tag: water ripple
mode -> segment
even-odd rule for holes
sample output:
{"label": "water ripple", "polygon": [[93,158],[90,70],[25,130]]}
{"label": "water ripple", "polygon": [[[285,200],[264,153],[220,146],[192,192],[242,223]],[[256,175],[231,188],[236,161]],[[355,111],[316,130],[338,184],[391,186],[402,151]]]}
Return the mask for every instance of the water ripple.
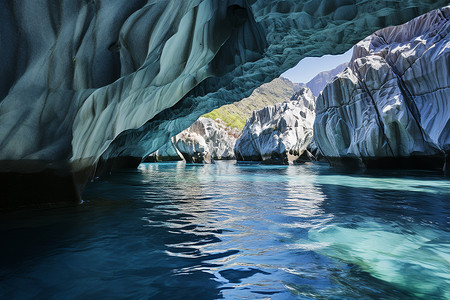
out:
{"label": "water ripple", "polygon": [[[0,249],[0,299],[50,299],[73,298],[143,299],[255,299],[401,299],[414,297],[436,299],[448,296],[449,262],[450,180],[438,173],[413,171],[381,172],[351,172],[336,170],[320,164],[307,164],[300,166],[281,166],[237,165],[231,162],[220,162],[215,165],[187,166],[182,163],[142,164],[139,169],[113,174],[89,186],[84,194],[84,205],[68,208],[16,212],[0,215],[0,231],[8,246]],[[419,283],[412,285],[406,283],[412,280]]]}

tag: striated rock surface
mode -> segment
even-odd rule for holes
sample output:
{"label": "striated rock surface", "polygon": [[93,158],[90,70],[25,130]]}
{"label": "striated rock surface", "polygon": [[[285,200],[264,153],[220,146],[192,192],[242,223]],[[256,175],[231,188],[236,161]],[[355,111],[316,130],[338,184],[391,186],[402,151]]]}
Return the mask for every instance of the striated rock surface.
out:
{"label": "striated rock surface", "polygon": [[213,161],[209,148],[204,138],[199,134],[192,132],[184,131],[179,134],[176,138],[175,146],[182,156],[184,160],[188,163],[205,163],[207,164],[215,162]]}
{"label": "striated rock surface", "polygon": [[214,160],[226,160],[235,158],[233,150],[237,138],[240,134],[240,131],[234,128],[230,128],[220,120],[213,120],[209,118],[201,117],[189,127],[173,138],[156,152],[149,156],[157,158],[150,161],[173,160],[178,152],[186,162],[197,163],[210,163]]}
{"label": "striated rock surface", "polygon": [[450,7],[445,7],[417,18],[403,25],[379,30],[356,45],[349,67],[327,86],[317,100],[316,109],[317,118],[314,125],[315,139],[321,151],[333,163],[353,163],[360,166],[375,167],[444,168],[448,168],[446,161],[450,148]]}
{"label": "striated rock surface", "polygon": [[[108,170],[111,159],[118,166],[134,165],[191,124],[201,115],[224,104],[248,97],[254,88],[277,77],[304,57],[343,53],[359,40],[377,29],[404,22],[422,13],[448,4],[441,0],[324,1],[238,0],[159,0],[78,1],[74,0],[50,1],[40,0],[24,2],[16,0],[0,2],[0,54],[2,58],[0,76],[0,176],[6,183],[0,194],[1,199],[11,199],[11,204],[30,197],[25,184],[31,184],[36,191],[55,188],[54,183],[61,179],[69,190],[80,190],[99,162],[103,170]],[[56,192],[54,197],[36,196],[37,201],[62,200]],[[38,186],[32,183],[34,177],[42,180]]]}
{"label": "striated rock surface", "polygon": [[261,110],[253,112],[252,116],[248,119],[241,136],[237,141],[234,150],[238,161],[261,161],[267,163],[286,164],[291,163],[298,159],[303,153],[311,142],[313,137],[314,107],[315,98],[312,93],[308,88],[302,88],[299,92],[295,93],[290,101],[266,107]]}
{"label": "striated rock surface", "polygon": [[[237,129],[233,129],[227,126],[220,120],[213,120],[209,118],[200,117],[199,119],[186,130],[182,132],[194,133],[203,137],[207,146],[208,151],[213,159],[219,160],[234,159],[234,154],[233,150],[236,140],[240,133]],[[177,135],[177,140],[180,140],[179,135]]]}

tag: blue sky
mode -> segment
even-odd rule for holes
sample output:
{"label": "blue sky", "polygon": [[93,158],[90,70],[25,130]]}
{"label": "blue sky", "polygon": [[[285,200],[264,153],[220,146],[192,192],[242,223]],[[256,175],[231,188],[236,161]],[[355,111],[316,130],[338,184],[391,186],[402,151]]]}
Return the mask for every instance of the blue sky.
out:
{"label": "blue sky", "polygon": [[312,79],[316,75],[321,72],[330,70],[342,63],[350,61],[352,54],[352,49],[341,55],[327,55],[320,57],[309,57],[302,60],[294,67],[288,70],[284,73],[281,76],[286,78],[295,83],[306,83]]}

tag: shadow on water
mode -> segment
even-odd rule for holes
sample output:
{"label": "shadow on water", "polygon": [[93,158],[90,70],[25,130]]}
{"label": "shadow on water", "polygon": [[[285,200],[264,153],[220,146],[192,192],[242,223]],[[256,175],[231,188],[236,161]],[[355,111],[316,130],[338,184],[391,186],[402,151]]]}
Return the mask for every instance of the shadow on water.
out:
{"label": "shadow on water", "polygon": [[[281,299],[354,299],[423,297],[430,299],[447,294],[440,284],[421,286],[427,294],[421,294],[404,284],[405,279],[418,281],[424,276],[446,283],[439,272],[431,272],[427,266],[448,267],[442,258],[448,238],[450,182],[436,173],[411,172],[377,173],[340,171],[320,164],[292,166],[235,165],[229,162],[220,162],[215,165],[186,165],[182,163],[144,164],[137,170],[128,170],[108,176],[89,185],[84,195],[85,204],[74,207],[16,212],[1,215],[0,232],[8,247],[0,247],[0,299],[42,298],[175,299],[264,298]],[[438,258],[431,263],[423,254]],[[396,243],[404,246],[394,251]],[[384,251],[396,254],[383,256]],[[419,276],[409,276],[414,270]]]}
{"label": "shadow on water", "polygon": [[[167,183],[148,189],[154,182],[141,173],[132,171],[109,176],[87,188],[84,205],[72,208],[23,211],[3,216],[0,228],[3,240],[7,242],[7,247],[1,247],[0,299],[48,298],[59,299],[74,295],[79,298],[137,299],[142,297],[160,299],[221,299],[219,285],[213,274],[203,270],[219,266],[208,262],[232,255],[239,251],[231,249],[213,254],[201,252],[202,245],[220,242],[216,231],[207,230],[191,213],[176,208],[184,205],[193,206],[192,201],[202,197],[195,183],[191,181],[188,193]],[[202,266],[202,270],[195,267]]]}

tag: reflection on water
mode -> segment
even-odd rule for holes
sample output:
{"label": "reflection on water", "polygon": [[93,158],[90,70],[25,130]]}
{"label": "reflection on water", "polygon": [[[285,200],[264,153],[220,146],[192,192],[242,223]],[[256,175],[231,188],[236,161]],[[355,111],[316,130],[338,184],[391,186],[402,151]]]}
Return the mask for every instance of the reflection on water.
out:
{"label": "reflection on water", "polygon": [[0,231],[8,246],[1,248],[0,281],[0,299],[44,298],[49,299],[74,298],[142,299],[208,299],[229,298],[313,299],[334,297],[348,299],[375,298],[396,299],[419,297],[428,299],[448,297],[450,181],[440,174],[429,172],[347,173],[322,165],[282,166],[236,165],[229,162],[220,162],[215,165],[187,165],[180,163],[144,164],[138,169],[114,174],[89,186],[84,196],[84,204],[76,207],[6,213],[1,216]]}

